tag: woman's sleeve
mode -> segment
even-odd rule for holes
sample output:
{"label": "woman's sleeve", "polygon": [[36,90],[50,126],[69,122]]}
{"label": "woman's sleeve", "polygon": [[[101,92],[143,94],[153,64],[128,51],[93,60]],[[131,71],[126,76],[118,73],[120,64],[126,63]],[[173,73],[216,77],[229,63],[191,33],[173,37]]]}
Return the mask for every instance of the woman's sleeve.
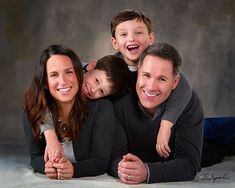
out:
{"label": "woman's sleeve", "polygon": [[99,99],[95,108],[93,109],[89,109],[89,113],[92,113],[92,120],[88,118],[88,121],[92,121],[93,125],[90,139],[91,139],[90,144],[86,146],[90,148],[89,158],[87,160],[83,160],[73,164],[74,168],[74,177],[93,176],[100,175],[106,173],[108,166],[111,153],[113,144],[115,127],[115,123],[113,107],[112,103],[107,99]]}
{"label": "woman's sleeve", "polygon": [[174,90],[167,101],[166,104],[164,113],[162,117],[162,120],[167,120],[173,123],[174,124],[182,113],[189,101],[192,95],[192,88],[190,83],[185,74],[181,73],[180,76],[181,77],[178,85]]}
{"label": "woman's sleeve", "polygon": [[45,168],[44,155],[45,147],[45,143],[46,145],[44,138],[39,139],[37,142],[33,139],[32,132],[31,128],[30,128],[26,113],[24,113],[23,116],[23,124],[25,136],[29,151],[30,155],[31,166],[33,167],[34,171],[44,174],[45,174],[44,170]]}

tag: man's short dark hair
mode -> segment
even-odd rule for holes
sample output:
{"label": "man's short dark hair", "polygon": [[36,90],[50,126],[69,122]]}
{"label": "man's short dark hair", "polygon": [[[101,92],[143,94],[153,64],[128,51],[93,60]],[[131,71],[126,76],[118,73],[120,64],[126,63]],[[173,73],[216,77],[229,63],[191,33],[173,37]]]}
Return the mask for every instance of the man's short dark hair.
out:
{"label": "man's short dark hair", "polygon": [[139,62],[139,66],[140,68],[144,60],[147,55],[160,57],[161,58],[168,60],[172,63],[173,67],[173,73],[174,75],[178,75],[180,72],[181,71],[180,68],[182,64],[182,61],[180,55],[176,49],[172,46],[166,43],[155,43],[155,44],[148,46],[143,52],[140,57]]}

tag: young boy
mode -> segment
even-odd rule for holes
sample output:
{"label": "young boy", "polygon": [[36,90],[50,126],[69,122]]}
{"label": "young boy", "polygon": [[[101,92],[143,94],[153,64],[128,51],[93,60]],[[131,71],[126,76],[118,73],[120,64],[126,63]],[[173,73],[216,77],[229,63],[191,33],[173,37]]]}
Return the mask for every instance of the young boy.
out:
{"label": "young boy", "polygon": [[[82,93],[88,98],[93,100],[96,99],[108,96],[117,96],[122,95],[130,89],[130,77],[129,70],[124,60],[116,56],[112,55],[107,55],[109,56],[105,56],[98,60],[88,64],[83,67],[84,71],[84,77],[82,87]],[[44,157],[45,162],[48,160],[54,161],[59,160],[60,157],[64,156],[64,150],[61,145],[56,135],[54,126],[52,125],[54,124],[52,119],[49,114],[46,118],[45,123],[40,126],[40,130],[41,134],[44,134],[47,144]]]}
{"label": "young boy", "polygon": [[[152,26],[151,21],[143,12],[131,9],[127,9],[120,12],[114,17],[111,23],[112,44],[114,48],[119,51],[116,55],[123,58],[127,64],[132,76],[132,84],[134,88],[137,74],[138,62],[141,54],[149,45],[153,44],[155,39],[154,34],[152,30]],[[176,89],[173,92],[165,108],[165,111],[161,123],[160,129],[157,138],[156,148],[159,155],[165,158],[169,156],[170,150],[168,143],[170,136],[171,132],[171,128],[178,118],[184,109],[190,98],[192,94],[192,89],[190,84],[186,77],[181,73],[181,77],[180,82]],[[181,94],[184,93],[184,95]]]}

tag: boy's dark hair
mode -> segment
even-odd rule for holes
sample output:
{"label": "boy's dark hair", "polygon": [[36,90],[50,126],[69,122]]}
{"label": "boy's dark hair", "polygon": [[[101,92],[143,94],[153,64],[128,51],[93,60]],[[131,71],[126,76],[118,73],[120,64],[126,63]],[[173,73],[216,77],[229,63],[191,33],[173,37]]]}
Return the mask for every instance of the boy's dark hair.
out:
{"label": "boy's dark hair", "polygon": [[94,69],[105,71],[108,78],[112,84],[111,95],[118,95],[123,94],[129,90],[131,86],[131,79],[129,70],[127,65],[124,60],[114,55],[107,55],[98,60]]}
{"label": "boy's dark hair", "polygon": [[127,9],[122,11],[121,11],[112,19],[111,24],[111,31],[112,37],[116,38],[115,37],[115,32],[117,25],[118,25],[123,22],[136,19],[139,21],[143,21],[146,25],[149,33],[153,32],[152,31],[152,25],[151,21],[147,15],[145,13],[138,10],[132,9]]}
{"label": "boy's dark hair", "polygon": [[180,72],[180,68],[182,64],[182,61],[180,56],[176,49],[172,46],[166,43],[155,43],[155,44],[148,46],[143,52],[140,57],[139,62],[139,68],[142,65],[144,60],[147,55],[160,57],[161,58],[168,60],[172,63],[173,67],[173,73],[175,76],[179,74]]}

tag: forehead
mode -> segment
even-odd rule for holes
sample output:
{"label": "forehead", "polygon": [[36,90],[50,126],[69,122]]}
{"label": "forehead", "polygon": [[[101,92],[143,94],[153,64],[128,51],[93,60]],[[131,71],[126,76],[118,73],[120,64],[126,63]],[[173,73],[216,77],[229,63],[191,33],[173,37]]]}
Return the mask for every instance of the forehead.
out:
{"label": "forehead", "polygon": [[147,27],[145,23],[141,20],[138,20],[136,17],[136,19],[125,21],[118,24],[116,28],[116,31],[123,29],[134,28],[140,28],[147,29]]}
{"label": "forehead", "polygon": [[73,68],[72,62],[71,61],[69,57],[64,55],[52,55],[47,61],[47,69],[58,69],[63,67],[67,67],[67,68],[71,67]]}
{"label": "forehead", "polygon": [[144,72],[152,74],[158,76],[156,75],[160,75],[164,74],[168,75],[172,74],[173,76],[173,66],[170,60],[164,59],[160,57],[148,55],[144,58],[142,65],[139,67],[139,71],[142,72]]}

